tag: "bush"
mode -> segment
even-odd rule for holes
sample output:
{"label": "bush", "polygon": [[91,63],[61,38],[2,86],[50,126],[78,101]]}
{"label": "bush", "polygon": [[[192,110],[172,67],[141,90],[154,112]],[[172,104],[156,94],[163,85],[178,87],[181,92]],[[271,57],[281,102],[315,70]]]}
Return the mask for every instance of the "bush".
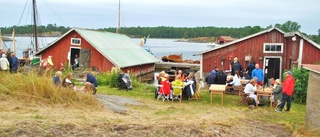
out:
{"label": "bush", "polygon": [[294,92],[292,96],[294,102],[302,104],[306,104],[307,94],[308,83],[309,71],[305,69],[299,69],[295,67],[291,69],[292,75],[294,77],[295,81],[295,85]]}
{"label": "bush", "polygon": [[96,77],[99,85],[104,86],[117,87],[119,85],[119,81],[118,78],[120,73],[120,69],[116,68],[113,68],[111,72],[106,72],[98,74]]}

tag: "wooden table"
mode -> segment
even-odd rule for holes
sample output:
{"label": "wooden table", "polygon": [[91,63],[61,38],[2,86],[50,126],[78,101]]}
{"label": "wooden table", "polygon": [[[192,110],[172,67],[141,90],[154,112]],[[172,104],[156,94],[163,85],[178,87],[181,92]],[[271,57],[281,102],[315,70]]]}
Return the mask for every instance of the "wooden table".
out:
{"label": "wooden table", "polygon": [[[257,100],[258,100],[260,96],[268,96],[269,98],[270,104],[270,108],[272,108],[272,100],[271,99],[273,91],[272,90],[268,88],[269,89],[258,89],[257,92]],[[256,103],[256,106],[258,106],[258,103]]]}
{"label": "wooden table", "polygon": [[240,79],[240,83],[245,86],[250,80],[246,79]]}
{"label": "wooden table", "polygon": [[210,96],[210,105],[212,105],[212,98],[213,94],[220,94],[221,96],[221,105],[223,105],[224,98],[224,94],[226,87],[226,85],[212,84],[211,83],[209,90],[211,91]]}

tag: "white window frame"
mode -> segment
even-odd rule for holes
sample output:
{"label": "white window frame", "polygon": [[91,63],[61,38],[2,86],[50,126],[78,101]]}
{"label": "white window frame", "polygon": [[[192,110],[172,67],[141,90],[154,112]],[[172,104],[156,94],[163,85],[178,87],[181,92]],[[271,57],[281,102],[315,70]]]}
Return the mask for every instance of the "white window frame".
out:
{"label": "white window frame", "polygon": [[[71,45],[79,45],[80,47],[81,43],[81,38],[71,38],[71,43],[70,41]],[[73,40],[79,40],[79,43],[73,43]]]}
{"label": "white window frame", "polygon": [[[263,53],[283,53],[283,43],[264,43],[263,48]],[[280,45],[281,47],[281,51],[267,51],[265,50],[267,45],[278,45],[276,46]],[[275,46],[275,48],[276,48],[276,47]]]}

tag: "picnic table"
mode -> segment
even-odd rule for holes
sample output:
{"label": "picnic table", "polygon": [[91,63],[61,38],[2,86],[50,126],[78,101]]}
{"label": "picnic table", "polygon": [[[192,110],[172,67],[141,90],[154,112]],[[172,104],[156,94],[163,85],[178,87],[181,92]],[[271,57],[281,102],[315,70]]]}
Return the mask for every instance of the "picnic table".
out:
{"label": "picnic table", "polygon": [[216,84],[211,84],[209,90],[211,91],[210,96],[210,105],[212,105],[212,96],[215,94],[221,95],[221,105],[223,105],[224,98],[224,94],[226,87],[226,85]]}
{"label": "picnic table", "polygon": [[[272,108],[272,99],[271,101],[272,94],[273,92],[271,88],[269,88],[259,89],[261,88],[257,89],[257,99],[258,101],[259,97],[263,96],[267,96],[269,98],[270,104],[270,108]],[[256,106],[258,106],[258,103],[256,103]]]}

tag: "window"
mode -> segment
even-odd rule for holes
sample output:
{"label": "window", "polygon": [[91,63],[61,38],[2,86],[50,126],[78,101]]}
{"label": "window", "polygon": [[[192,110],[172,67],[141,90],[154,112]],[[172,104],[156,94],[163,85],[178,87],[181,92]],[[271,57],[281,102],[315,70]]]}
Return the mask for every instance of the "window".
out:
{"label": "window", "polygon": [[264,43],[264,48],[263,53],[283,53],[283,43]]}
{"label": "window", "polygon": [[81,39],[79,38],[71,38],[71,45],[81,45]]}

